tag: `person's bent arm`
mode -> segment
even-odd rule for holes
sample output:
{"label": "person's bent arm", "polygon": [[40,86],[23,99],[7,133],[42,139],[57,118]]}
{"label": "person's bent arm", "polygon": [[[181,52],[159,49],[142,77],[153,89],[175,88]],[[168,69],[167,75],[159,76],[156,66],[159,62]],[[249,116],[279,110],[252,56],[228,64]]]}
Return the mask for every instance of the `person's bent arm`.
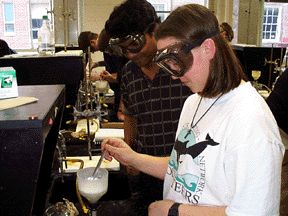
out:
{"label": "person's bent arm", "polygon": [[117,112],[117,116],[118,120],[123,121],[124,123],[125,117],[125,116],[123,112],[124,108],[124,105],[121,97],[119,104],[118,111]]}
{"label": "person's bent arm", "polygon": [[[119,106],[120,108],[120,104],[123,112],[124,116],[123,121],[124,119],[124,139],[127,144],[132,148],[135,150],[135,142],[137,134],[137,119],[134,117],[130,115],[124,115],[128,113],[121,98]],[[127,173],[131,175],[138,175],[140,171],[135,168],[128,165],[126,168]]]}
{"label": "person's bent arm", "polygon": [[138,154],[138,158],[136,160],[132,160],[131,162],[131,166],[136,168],[144,173],[148,174],[157,178],[164,180],[165,174],[167,170],[168,163],[169,157],[157,157],[144,154]]}
{"label": "person's bent arm", "polygon": [[106,70],[102,71],[100,75],[102,79],[107,81],[111,83],[116,83],[118,82],[117,77],[117,73],[110,73]]}
{"label": "person's bent arm", "polygon": [[[178,208],[179,216],[226,216],[225,209],[227,208],[224,206],[202,206],[186,204],[180,204]],[[148,211],[148,215],[151,216],[168,215],[169,210],[170,208],[174,203],[174,201],[168,200],[160,200],[162,201],[157,201],[150,204]]]}
{"label": "person's bent arm", "polygon": [[[137,135],[137,122],[136,118],[133,117],[129,115],[125,115],[125,111],[124,113],[125,117],[124,118],[124,139],[127,144],[132,147]],[[122,102],[122,113],[124,109],[125,110],[124,104]]]}
{"label": "person's bent arm", "polygon": [[138,153],[132,150],[130,146],[125,142],[121,139],[114,138],[110,138],[104,140],[102,144],[102,149],[106,151],[105,156],[106,159],[111,161],[113,157],[122,164],[126,166],[131,166],[136,169],[142,172],[163,180],[166,172],[168,163],[169,157],[157,157]]}

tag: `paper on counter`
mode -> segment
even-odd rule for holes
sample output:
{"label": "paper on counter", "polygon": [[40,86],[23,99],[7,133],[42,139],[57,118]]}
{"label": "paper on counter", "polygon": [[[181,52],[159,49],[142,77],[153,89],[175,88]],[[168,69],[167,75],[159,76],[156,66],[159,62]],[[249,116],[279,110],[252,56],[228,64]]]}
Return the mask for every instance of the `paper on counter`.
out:
{"label": "paper on counter", "polygon": [[60,51],[56,53],[55,52],[55,56],[80,56],[84,53],[83,52],[82,50],[65,50],[67,51],[61,50],[63,51]]}
{"label": "paper on counter", "polygon": [[[83,132],[87,133],[87,119],[81,119],[77,121],[76,132],[85,131]],[[98,119],[94,119],[94,118],[89,120],[89,125],[90,133],[92,133],[92,134],[96,132],[99,128],[100,123]]]}
{"label": "paper on counter", "polygon": [[27,104],[32,103],[36,101],[38,101],[38,99],[34,97],[22,97],[22,96],[20,97],[5,99],[0,100],[0,110],[9,109],[7,108],[12,108]]}
{"label": "paper on counter", "polygon": [[103,140],[103,139],[112,137],[115,138],[119,138],[124,139],[124,129],[107,128],[100,128],[95,134],[94,142],[95,141]]}
{"label": "paper on counter", "polygon": [[38,52],[17,52],[19,53],[6,55],[5,54],[4,58],[15,58],[34,57],[39,56]]}

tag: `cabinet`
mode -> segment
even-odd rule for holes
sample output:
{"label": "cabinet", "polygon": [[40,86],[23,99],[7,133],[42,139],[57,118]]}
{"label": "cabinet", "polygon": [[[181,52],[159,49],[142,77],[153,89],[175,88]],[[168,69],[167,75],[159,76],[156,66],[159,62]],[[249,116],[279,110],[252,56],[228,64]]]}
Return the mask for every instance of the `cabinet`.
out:
{"label": "cabinet", "polygon": [[0,111],[0,206],[0,215],[10,216],[29,215],[43,215],[46,200],[46,196],[49,186],[51,170],[58,135],[63,113],[65,97],[65,85],[36,85],[34,86],[19,86],[19,96],[32,96],[38,98],[37,102],[21,106]]}
{"label": "cabinet", "polygon": [[232,45],[233,49],[240,62],[247,77],[250,81],[254,81],[251,75],[252,70],[261,70],[261,76],[258,81],[259,82],[271,88],[273,83],[278,75],[277,67],[279,67],[282,61],[285,54],[286,48],[277,47],[271,48],[273,47],[260,47],[245,45]]}
{"label": "cabinet", "polygon": [[[75,105],[76,100],[79,86],[81,81],[83,77],[83,56],[46,56],[48,57],[30,56],[26,57],[11,57],[0,58],[0,63],[1,67],[11,66],[16,70],[17,80],[19,86],[26,85],[44,85],[65,84],[65,105]],[[65,122],[73,119],[72,110],[68,108],[64,110],[63,121],[62,127],[66,127]]]}

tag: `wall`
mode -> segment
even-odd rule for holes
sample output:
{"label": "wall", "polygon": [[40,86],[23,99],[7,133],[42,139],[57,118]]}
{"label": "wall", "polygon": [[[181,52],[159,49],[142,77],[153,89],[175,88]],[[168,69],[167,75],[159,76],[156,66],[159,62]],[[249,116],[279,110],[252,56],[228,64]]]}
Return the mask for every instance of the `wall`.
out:
{"label": "wall", "polygon": [[[79,14],[80,1],[78,0],[68,0],[64,1],[60,0],[54,0],[53,8],[54,16],[54,21],[55,39],[55,43],[57,44],[69,46],[78,45],[79,25],[80,22],[78,12]],[[63,30],[66,29],[66,31]]]}
{"label": "wall", "polygon": [[[282,41],[280,42],[288,44],[288,5],[287,5],[283,7],[283,11],[282,12],[283,16],[282,21]],[[286,26],[284,29],[284,25],[286,24]]]}
{"label": "wall", "polygon": [[[216,16],[218,20],[219,24],[223,22],[227,22],[232,28],[234,32],[234,38],[232,42],[233,44],[236,40],[237,42],[237,26],[238,28],[237,22],[233,22],[233,19],[234,21],[235,17],[238,17],[238,5],[237,7],[233,7],[235,6],[235,1],[237,2],[238,0],[209,0],[209,9],[213,11]],[[236,16],[233,15],[236,13]],[[237,9],[236,11],[233,9]]]}
{"label": "wall", "polygon": [[[235,33],[235,37],[232,43],[239,43],[258,44],[261,36],[261,27],[262,23],[261,14],[263,10],[263,0],[209,0],[209,8],[214,11],[220,23],[224,21],[228,22],[232,27]],[[78,30],[77,32],[89,30],[99,33],[104,27],[105,23],[114,7],[120,4],[124,0],[78,0],[81,8],[79,12],[81,19],[79,23]],[[17,27],[17,36],[20,35],[21,39],[21,48],[26,49],[30,49],[31,37],[30,25],[29,20],[21,19],[24,17],[29,17],[28,10],[29,7],[28,0],[13,0],[14,4],[25,8],[20,14],[18,13],[15,14],[15,30]],[[4,35],[4,26],[2,20],[4,20],[3,13],[0,13],[0,37],[8,42],[12,48],[19,48],[19,38]],[[172,5],[172,8],[176,7],[179,2],[195,2],[207,4],[208,0],[177,0],[177,2]],[[283,18],[282,25],[288,22],[288,6],[283,8]],[[282,42],[288,44],[288,28],[283,29]],[[155,3],[160,3],[165,1],[172,2],[169,0],[155,0]],[[39,0],[32,1],[39,4]],[[0,0],[0,3],[7,1],[5,0]],[[54,0],[62,2],[64,0]],[[18,10],[15,7],[15,12]],[[60,29],[60,34],[62,30]]]}
{"label": "wall", "polygon": [[[16,47],[19,41],[18,39],[21,38],[21,43],[24,48],[30,49],[31,47],[31,39],[30,34],[31,36],[30,26],[29,22],[25,19],[21,19],[24,17],[28,17],[28,12],[29,4],[28,0],[15,0],[13,1],[14,5],[14,11],[15,15],[14,20],[14,25],[15,33],[10,35],[5,34],[4,29],[5,31],[3,12],[3,4],[1,3],[10,2],[8,1],[0,0],[0,11],[1,9],[0,16],[0,33],[1,39],[5,40],[9,45],[11,48]],[[25,10],[20,10],[17,8],[28,8]],[[17,38],[15,36],[15,35],[20,36]]]}
{"label": "wall", "polygon": [[83,32],[88,30],[99,33],[104,27],[106,21],[109,17],[110,14],[115,6],[120,4],[123,0],[87,0],[83,1],[83,23],[81,28]]}
{"label": "wall", "polygon": [[228,22],[232,27],[232,20],[233,4],[233,0],[210,0],[209,3],[209,7],[214,13],[217,16],[219,23],[226,22]]}
{"label": "wall", "polygon": [[239,3],[239,7],[238,28],[238,43],[247,44],[251,44],[259,46],[261,45],[262,25],[263,12],[264,2],[263,0],[256,1],[254,0],[240,0]]}
{"label": "wall", "polygon": [[259,1],[253,0],[209,0],[209,8],[214,12],[218,19],[220,23],[225,21],[229,23],[232,27],[234,31],[234,39],[231,43],[238,43],[247,44],[260,45],[261,40],[262,22],[262,16],[263,12],[264,0],[257,0]]}
{"label": "wall", "polygon": [[[83,19],[81,22],[81,28],[80,26],[81,31],[90,31],[98,33],[104,28],[105,24],[105,23],[115,6],[120,4],[123,0],[84,0],[82,4],[83,10],[82,8]],[[94,61],[98,61],[103,60],[103,54],[99,52],[97,52],[92,55],[92,57]]]}

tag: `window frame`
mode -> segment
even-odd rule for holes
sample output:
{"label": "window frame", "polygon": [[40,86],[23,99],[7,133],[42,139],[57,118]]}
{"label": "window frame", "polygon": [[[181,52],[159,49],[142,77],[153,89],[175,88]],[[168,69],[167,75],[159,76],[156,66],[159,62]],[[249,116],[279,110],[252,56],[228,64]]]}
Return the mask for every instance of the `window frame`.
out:
{"label": "window frame", "polygon": [[[38,37],[38,31],[40,28],[42,24],[42,19],[36,18],[31,18],[31,30],[32,34],[31,37],[32,35],[32,40],[39,40],[37,39]],[[36,36],[34,39],[34,33],[36,34],[35,37]],[[34,21],[36,25],[35,26],[33,25],[34,23]]]}
{"label": "window frame", "polygon": [[[168,6],[169,5],[162,3],[154,3],[152,4],[155,9],[156,12],[158,17],[160,17],[162,23],[165,19],[166,19],[171,12],[171,7],[169,11]],[[158,8],[160,7],[162,6],[164,8],[161,10]]]}
{"label": "window frame", "polygon": [[[3,27],[4,29],[4,36],[14,36],[16,35],[15,28],[15,14],[14,3],[12,2],[3,2],[2,7],[4,23]],[[12,6],[12,15],[13,19],[12,21],[8,21],[6,20],[6,16],[7,12],[5,6],[9,4],[13,5]],[[13,26],[13,31],[9,32],[11,31],[6,31],[6,25],[8,24],[12,24]]]}
{"label": "window frame", "polygon": [[[277,5],[265,5],[264,8],[263,20],[262,27],[262,43],[273,43],[280,42],[280,34],[282,22],[281,18],[282,16],[282,7]],[[276,29],[275,31],[269,30],[271,34],[271,32],[275,32],[275,37],[274,39],[268,38],[270,39],[265,39],[264,36],[265,32],[268,32],[263,30],[265,26],[266,28],[267,24],[273,24],[273,22],[267,23],[268,17],[270,17],[265,14],[265,10],[269,10],[267,9],[273,9],[273,12],[276,9],[278,9],[278,12],[276,25]],[[265,18],[266,18],[266,22],[264,23]],[[272,17],[273,19],[273,14]]]}

